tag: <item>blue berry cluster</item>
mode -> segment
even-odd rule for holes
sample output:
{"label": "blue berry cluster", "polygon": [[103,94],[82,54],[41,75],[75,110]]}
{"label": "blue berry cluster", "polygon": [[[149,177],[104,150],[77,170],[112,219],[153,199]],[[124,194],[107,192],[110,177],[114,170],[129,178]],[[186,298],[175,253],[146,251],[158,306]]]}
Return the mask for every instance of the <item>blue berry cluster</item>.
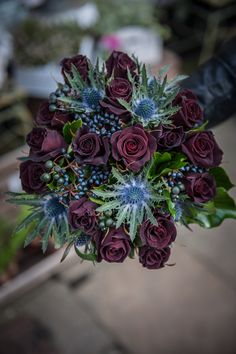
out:
{"label": "blue berry cluster", "polygon": [[201,167],[195,166],[193,164],[189,164],[185,166],[180,168],[180,171],[185,172],[187,172],[192,173],[190,172],[197,173],[203,173],[207,171],[205,168]]}
{"label": "blue berry cluster", "polygon": [[119,121],[119,117],[109,113],[104,113],[99,109],[95,111],[97,112],[86,112],[79,116],[81,117],[85,125],[89,127],[90,132],[93,132],[101,136],[106,136],[111,137],[112,134],[119,130],[121,130],[121,126]]}
{"label": "blue berry cluster", "polygon": [[51,112],[55,112],[56,111],[58,107],[57,106],[58,102],[57,101],[59,97],[67,96],[68,92],[69,94],[71,90],[69,86],[65,84],[64,84],[54,92],[51,93],[49,97],[49,109]]}
{"label": "blue berry cluster", "polygon": [[83,196],[90,190],[92,186],[99,186],[105,182],[106,181],[107,181],[110,174],[110,170],[101,168],[102,167],[95,166],[91,166],[89,171],[82,168],[76,168],[75,171],[77,175],[77,192],[73,198],[78,199]]}

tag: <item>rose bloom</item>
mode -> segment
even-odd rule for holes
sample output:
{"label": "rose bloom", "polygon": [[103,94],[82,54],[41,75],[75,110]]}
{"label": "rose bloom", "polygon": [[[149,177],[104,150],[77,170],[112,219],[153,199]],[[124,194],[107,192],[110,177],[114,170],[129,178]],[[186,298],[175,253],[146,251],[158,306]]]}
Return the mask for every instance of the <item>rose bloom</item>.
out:
{"label": "rose bloom", "polygon": [[68,81],[65,74],[71,73],[72,65],[73,64],[76,68],[80,74],[83,80],[86,81],[88,80],[89,64],[89,62],[86,56],[82,55],[75,55],[75,56],[68,58],[64,58],[61,62],[61,70],[63,77],[64,75],[65,82],[69,82]]}
{"label": "rose bloom", "polygon": [[80,164],[86,163],[88,164],[97,165],[106,164],[108,160],[110,152],[109,141],[109,137],[101,137],[95,133],[90,133],[88,127],[84,126],[80,129],[79,129],[74,139],[72,144],[76,159]]}
{"label": "rose bloom", "polygon": [[216,167],[220,164],[222,159],[223,153],[216,142],[213,133],[210,131],[204,131],[202,132],[198,132],[190,135],[182,145],[182,150],[184,154],[188,157],[193,164],[198,166],[207,168]]}
{"label": "rose bloom", "polygon": [[54,158],[62,153],[62,149],[66,149],[67,145],[60,133],[54,130],[50,130],[45,128],[33,128],[31,132],[26,136],[26,141],[30,148],[30,158],[35,161],[45,161],[50,158]]}
{"label": "rose bloom", "polygon": [[118,77],[121,78],[127,78],[128,76],[128,70],[130,71],[131,75],[134,75],[137,67],[135,62],[125,53],[118,51],[113,51],[110,56],[107,60],[105,64],[106,64],[107,73],[108,77],[112,77],[112,73],[116,79]]}
{"label": "rose bloom", "polygon": [[145,267],[149,269],[159,269],[163,267],[168,260],[170,255],[170,248],[168,247],[161,249],[154,248],[146,245],[139,248],[139,260],[141,264]]}
{"label": "rose bloom", "polygon": [[186,129],[189,129],[202,122],[203,120],[203,112],[201,108],[197,102],[197,97],[189,90],[183,90],[177,95],[173,102],[173,106],[179,106],[180,108],[178,112],[173,116],[171,118],[173,122],[176,126],[182,126]]}
{"label": "rose bloom", "polygon": [[186,176],[185,181],[186,182],[184,182],[187,194],[196,202],[200,203],[204,203],[214,198],[216,194],[216,183],[214,177],[208,173],[191,173]]}
{"label": "rose bloom", "polygon": [[70,203],[68,217],[69,223],[74,230],[80,229],[81,230],[87,235],[94,236],[98,231],[96,212],[97,205],[85,197],[81,197],[78,201],[74,201]]}
{"label": "rose bloom", "polygon": [[38,112],[35,119],[37,125],[51,127],[57,129],[61,129],[67,122],[72,120],[72,116],[70,114],[59,111],[53,112],[52,113],[49,109],[49,105],[48,101],[46,101],[41,104]]}
{"label": "rose bloom", "polygon": [[46,183],[41,180],[41,177],[46,171],[44,164],[45,163],[30,161],[32,160],[26,160],[20,164],[20,176],[22,187],[22,188],[26,193],[33,194],[33,193],[40,194],[44,192],[47,188]]}
{"label": "rose bloom", "polygon": [[123,161],[126,167],[134,172],[138,172],[144,165],[147,162],[151,159],[153,154],[156,150],[157,145],[154,137],[144,130],[141,125],[137,124],[137,125],[126,128],[120,131],[115,132],[111,137],[112,151],[112,155],[115,160],[119,161]]}
{"label": "rose bloom", "polygon": [[131,83],[127,80],[122,78],[118,78],[113,80],[112,80],[110,84],[107,86],[106,91],[106,96],[100,103],[102,107],[107,109],[111,112],[119,116],[127,114],[127,110],[119,103],[118,99],[122,99],[128,102],[131,100],[132,94],[132,87]]}
{"label": "rose bloom", "polygon": [[[157,148],[160,149],[171,150],[181,145],[183,142],[185,138],[185,134],[183,130],[183,127],[163,127],[161,135],[157,138]],[[155,131],[154,134],[151,134],[155,136]]]}
{"label": "rose bloom", "polygon": [[124,231],[122,227],[121,227],[117,229],[111,229],[107,235],[102,239],[100,246],[99,253],[101,258],[108,262],[115,262],[120,263],[124,261],[125,259],[129,254],[131,250],[130,240],[129,237]]}
{"label": "rose bloom", "polygon": [[164,248],[168,246],[174,241],[175,241],[176,235],[177,233],[176,228],[173,222],[170,218],[165,217],[161,215],[155,214],[156,218],[158,225],[158,226],[154,225],[148,220],[145,221],[141,226],[140,231],[140,235],[143,245],[148,245],[148,246],[160,249]]}

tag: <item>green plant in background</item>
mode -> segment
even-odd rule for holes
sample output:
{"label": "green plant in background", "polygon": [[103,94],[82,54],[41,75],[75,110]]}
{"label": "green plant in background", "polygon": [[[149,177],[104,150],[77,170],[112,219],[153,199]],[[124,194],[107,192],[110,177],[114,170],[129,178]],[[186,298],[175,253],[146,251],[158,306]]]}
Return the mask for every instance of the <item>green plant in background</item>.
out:
{"label": "green plant in background", "polygon": [[100,18],[91,31],[97,36],[111,33],[116,31],[123,27],[130,26],[137,26],[146,27],[155,31],[164,36],[167,36],[169,32],[168,28],[163,26],[159,23],[158,17],[155,13],[155,9],[151,1],[135,0],[94,0],[99,12]]}
{"label": "green plant in background", "polygon": [[82,33],[80,27],[75,22],[51,24],[34,18],[32,19],[27,18],[22,22],[19,25],[15,30],[14,37],[15,57],[16,63],[25,66],[35,66],[44,65],[50,62],[58,62],[62,57],[74,54],[78,52]]}
{"label": "green plant in background", "polygon": [[[10,222],[6,221],[6,219],[1,216],[0,219],[0,274],[2,274],[9,265],[15,258],[18,250],[22,247],[27,234],[30,228],[23,229],[17,232],[12,237],[13,228],[14,230],[14,225]],[[29,212],[27,207],[22,207],[16,220],[16,224],[27,216]]]}

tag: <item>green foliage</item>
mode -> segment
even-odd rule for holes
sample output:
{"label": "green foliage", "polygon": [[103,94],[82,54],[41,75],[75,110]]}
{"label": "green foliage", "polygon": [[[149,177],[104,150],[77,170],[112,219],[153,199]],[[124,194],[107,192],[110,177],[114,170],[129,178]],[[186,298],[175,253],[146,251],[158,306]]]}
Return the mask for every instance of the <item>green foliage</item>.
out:
{"label": "green foliage", "polygon": [[155,180],[160,177],[165,175],[174,170],[178,170],[179,168],[184,167],[187,163],[186,159],[187,159],[185,155],[181,153],[169,152],[155,152],[152,159],[149,170],[147,175],[150,180]]}
{"label": "green foliage", "polygon": [[231,182],[227,174],[223,168],[221,167],[217,167],[210,169],[210,175],[211,173],[214,177],[215,178],[217,187],[223,187],[224,189],[228,191],[229,190],[234,186]]}
{"label": "green foliage", "polygon": [[234,201],[229,195],[225,189],[221,187],[218,187],[216,197],[211,201],[203,205],[202,204],[202,209],[196,208],[195,209],[194,205],[188,210],[188,214],[183,217],[184,223],[189,224],[194,223],[198,224],[202,227],[211,228],[219,226],[225,219],[230,218],[236,219],[236,206]]}
{"label": "green foliage", "polygon": [[70,144],[77,131],[82,125],[82,120],[80,119],[72,122],[68,122],[64,125],[63,130],[63,135],[67,143]]}

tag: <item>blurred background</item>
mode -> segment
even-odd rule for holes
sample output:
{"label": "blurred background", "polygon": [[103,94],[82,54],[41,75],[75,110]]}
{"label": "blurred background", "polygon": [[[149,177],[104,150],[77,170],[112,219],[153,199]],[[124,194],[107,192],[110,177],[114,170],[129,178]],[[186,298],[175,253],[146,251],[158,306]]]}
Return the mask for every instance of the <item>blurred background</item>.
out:
{"label": "blurred background", "polygon": [[[52,243],[45,256],[41,254],[39,240],[23,250],[24,231],[17,233],[15,237],[11,237],[15,224],[25,216],[28,210],[10,206],[4,202],[6,190],[21,191],[17,159],[25,150],[25,135],[33,125],[33,119],[41,102],[56,88],[56,83],[62,79],[59,65],[61,58],[79,53],[87,55],[93,63],[97,56],[106,59],[112,50],[122,50],[136,55],[147,64],[151,73],[156,74],[163,65],[170,64],[169,78],[179,73],[189,74],[213,55],[228,40],[236,35],[236,0],[20,0],[0,0],[0,203],[0,354],[157,354],[203,354],[236,354],[236,238],[234,221],[226,220],[222,226],[215,230],[202,230],[198,227],[193,228],[194,232],[178,227],[178,237],[173,248],[171,263],[175,266],[156,271],[149,271],[141,267],[138,261],[128,261],[121,265],[100,264],[95,267],[91,264],[82,263],[72,252],[63,264],[59,263],[63,250],[55,251]],[[214,128],[214,134],[225,154],[223,163],[232,180],[236,182],[235,153],[235,117]],[[236,197],[235,189],[231,194]]]}

